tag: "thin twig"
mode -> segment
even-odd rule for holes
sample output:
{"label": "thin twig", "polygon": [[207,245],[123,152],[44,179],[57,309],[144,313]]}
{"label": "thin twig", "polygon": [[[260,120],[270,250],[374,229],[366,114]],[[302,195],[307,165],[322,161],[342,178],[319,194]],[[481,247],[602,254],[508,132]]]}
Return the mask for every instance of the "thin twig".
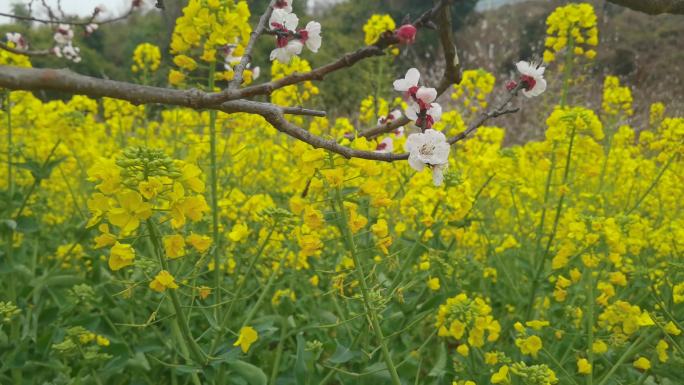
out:
{"label": "thin twig", "polygon": [[38,51],[24,50],[12,47],[2,42],[0,42],[0,49],[16,54],[28,56],[46,56],[51,54],[52,52],[49,50],[42,50]]}
{"label": "thin twig", "polygon": [[255,44],[259,37],[264,31],[273,11],[273,8],[276,0],[271,0],[265,11],[260,18],[256,28],[251,32],[250,37],[239,64],[235,68],[234,78],[230,83],[228,89],[235,89],[239,87],[242,82],[244,69],[252,59],[252,54]]}

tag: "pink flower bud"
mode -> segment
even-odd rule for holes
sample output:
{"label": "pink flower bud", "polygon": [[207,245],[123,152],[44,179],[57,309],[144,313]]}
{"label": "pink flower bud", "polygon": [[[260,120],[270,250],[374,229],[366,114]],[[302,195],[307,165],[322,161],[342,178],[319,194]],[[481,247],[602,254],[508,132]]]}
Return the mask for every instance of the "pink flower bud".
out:
{"label": "pink flower bud", "polygon": [[508,91],[511,91],[517,87],[517,82],[513,80],[509,80],[506,84],[505,86]]}
{"label": "pink flower bud", "polygon": [[414,43],[416,36],[417,32],[417,28],[411,24],[405,24],[395,30],[395,34],[401,44],[410,44]]}

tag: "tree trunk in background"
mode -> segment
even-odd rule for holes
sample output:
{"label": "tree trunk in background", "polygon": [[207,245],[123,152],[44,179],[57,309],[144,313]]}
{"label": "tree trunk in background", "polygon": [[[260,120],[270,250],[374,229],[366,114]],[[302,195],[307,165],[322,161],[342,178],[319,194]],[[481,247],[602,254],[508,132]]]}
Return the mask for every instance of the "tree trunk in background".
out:
{"label": "tree trunk in background", "polygon": [[164,29],[163,52],[168,53],[170,47],[171,39],[175,25],[176,19],[181,16],[183,7],[185,6],[186,2],[185,0],[163,0],[164,7],[163,14],[164,25]]}
{"label": "tree trunk in background", "polygon": [[684,0],[608,0],[609,2],[635,10],[652,15],[667,13],[676,14],[684,14]]}

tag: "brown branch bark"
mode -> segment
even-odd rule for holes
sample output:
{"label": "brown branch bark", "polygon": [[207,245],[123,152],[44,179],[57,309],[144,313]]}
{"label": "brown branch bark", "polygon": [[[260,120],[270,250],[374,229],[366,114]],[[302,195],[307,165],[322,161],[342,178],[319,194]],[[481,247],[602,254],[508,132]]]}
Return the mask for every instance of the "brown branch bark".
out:
{"label": "brown branch bark", "polygon": [[[230,100],[252,97],[258,95],[267,95],[277,89],[306,81],[317,80],[323,80],[326,75],[344,68],[350,67],[362,60],[370,57],[384,55],[384,49],[399,42],[396,36],[389,34],[382,37],[373,45],[367,46],[345,54],[333,62],[304,73],[295,73],[277,80],[247,87],[238,90],[229,88],[219,93],[215,94],[209,96],[210,103],[217,104]],[[445,8],[453,0],[440,0],[439,2],[416,19],[413,23],[416,28],[422,28],[427,26],[439,11]]]}
{"label": "brown branch bark", "polygon": [[45,19],[29,16],[16,15],[2,12],[0,12],[0,16],[2,16],[18,20],[38,22],[44,24],[64,24],[68,25],[85,27],[86,26],[93,23],[98,24],[107,24],[126,19],[135,11],[135,7],[132,6],[127,12],[122,15],[100,21],[95,21],[94,15],[90,17],[85,21],[72,21],[64,19],[59,19],[55,17],[51,17],[50,19]]}
{"label": "brown branch bark", "polygon": [[684,15],[684,0],[607,0],[611,3],[625,7],[637,11],[652,15],[664,14],[666,13]]}
{"label": "brown branch bark", "polygon": [[[183,90],[162,88],[96,78],[77,74],[68,70],[25,68],[10,66],[0,66],[0,87],[18,90],[50,90],[87,95],[93,97],[109,97],[128,101],[135,104],[165,104],[199,109],[204,108],[216,109],[228,113],[242,112],[260,115],[278,130],[294,138],[309,144],[316,148],[324,148],[348,158],[358,158],[391,162],[408,159],[408,154],[383,153],[357,150],[340,145],[337,141],[317,136],[285,119],[285,114],[324,116],[326,112],[294,107],[283,107],[272,104],[239,99],[244,97],[267,93],[274,89],[306,80],[318,79],[333,71],[350,66],[364,58],[382,53],[383,47],[396,43],[394,36],[388,34],[382,42],[372,46],[362,48],[327,65],[303,74],[297,74],[262,85],[245,88],[241,90],[226,90],[220,93],[208,93],[197,89]],[[441,11],[440,22],[442,26],[440,36],[447,61],[443,78],[438,87],[438,92],[443,93],[452,83],[460,81],[459,66],[446,7],[448,0],[442,0],[416,20],[415,25],[426,25],[437,12]],[[451,138],[448,143],[453,143],[464,138],[488,119],[510,111],[502,109],[510,102],[510,98],[494,112],[486,114],[471,125],[461,137]],[[228,96],[230,100],[221,100]]]}
{"label": "brown branch bark", "polygon": [[273,11],[273,8],[276,0],[271,0],[266,9],[260,18],[258,23],[254,30],[251,32],[250,37],[240,62],[235,69],[234,79],[230,83],[228,89],[236,89],[241,85],[244,71],[248,64],[252,59],[252,52],[259,37],[264,31]]}
{"label": "brown branch bark", "polygon": [[8,45],[2,42],[0,42],[0,49],[16,54],[28,56],[46,56],[51,54],[51,50],[41,50],[37,51],[27,50],[23,50],[11,47]]}
{"label": "brown branch bark", "polygon": [[[108,97],[128,101],[134,104],[163,104],[194,108],[211,108],[212,106],[202,103],[203,98],[208,94],[197,89],[181,90],[141,85],[131,83],[102,79],[78,74],[66,69],[47,69],[29,68],[0,65],[0,88],[29,91],[48,90],[85,95],[92,97]],[[299,107],[283,107],[274,105],[270,103],[251,102],[251,110],[256,106],[277,108],[284,114],[319,116],[325,116],[326,112]],[[214,108],[221,111],[224,106],[219,105]],[[243,106],[246,104],[234,104]]]}
{"label": "brown branch bark", "polygon": [[507,108],[508,104],[517,96],[522,87],[520,82],[513,90],[509,91],[508,95],[493,109],[482,112],[477,119],[470,123],[467,129],[461,133],[453,137],[448,139],[448,143],[452,144],[465,139],[478,128],[482,126],[488,120],[499,116],[519,111],[519,108]]}
{"label": "brown branch bark", "polygon": [[[448,5],[438,9],[439,34],[445,62],[445,69],[442,78],[436,87],[437,92],[440,97],[450,86],[461,82],[460,63],[455,44],[450,11]],[[391,132],[402,126],[407,124],[411,121],[405,116],[401,117],[388,124],[380,124],[372,128],[362,131],[357,135],[371,139],[385,133]]]}

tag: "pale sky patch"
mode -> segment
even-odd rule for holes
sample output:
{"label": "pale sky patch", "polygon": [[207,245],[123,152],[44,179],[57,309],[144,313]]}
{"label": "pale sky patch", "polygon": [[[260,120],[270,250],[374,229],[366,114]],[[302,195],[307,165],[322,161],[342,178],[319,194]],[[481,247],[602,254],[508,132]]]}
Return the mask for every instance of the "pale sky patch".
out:
{"label": "pale sky patch", "polygon": [[[131,0],[61,0],[61,6],[64,12],[68,15],[72,15],[87,16],[91,15],[95,7],[103,4],[108,12],[100,19],[112,18],[125,12],[130,8]],[[29,4],[30,0],[0,0],[0,12],[9,13],[14,3]],[[33,0],[33,15],[37,17],[44,17],[46,14],[44,8],[39,0]],[[46,3],[56,11],[58,0],[46,0]],[[143,0],[147,6],[154,5],[155,0]],[[7,23],[8,19],[4,17],[0,17],[0,23]]]}

